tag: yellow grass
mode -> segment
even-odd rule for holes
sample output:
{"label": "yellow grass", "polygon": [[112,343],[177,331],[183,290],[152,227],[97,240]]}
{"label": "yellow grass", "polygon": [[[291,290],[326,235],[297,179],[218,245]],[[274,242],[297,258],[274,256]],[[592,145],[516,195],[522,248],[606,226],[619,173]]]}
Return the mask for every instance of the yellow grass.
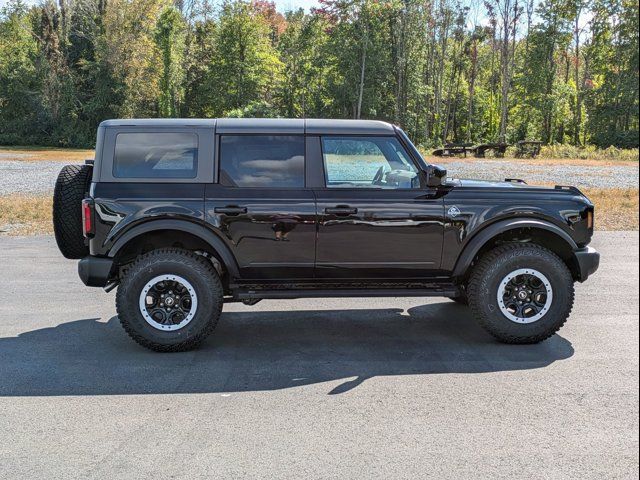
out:
{"label": "yellow grass", "polygon": [[[0,235],[20,235],[49,234],[53,232],[51,215],[52,209],[52,198],[48,196],[27,196],[13,195],[11,196],[0,197]],[[596,206],[595,223],[597,230],[638,230],[639,200],[639,189],[585,189],[584,192]]]}
{"label": "yellow grass", "polygon": [[0,197],[0,235],[21,235],[50,234],[53,232],[52,221],[52,196],[28,196],[12,195],[10,196]]}
{"label": "yellow grass", "polygon": [[595,205],[595,228],[598,230],[638,230],[639,202],[639,189],[584,189],[583,192]]}
{"label": "yellow grass", "polygon": [[80,149],[72,149],[28,146],[24,147],[11,146],[11,147],[0,146],[0,159],[5,160],[28,161],[64,161],[74,163],[80,163],[86,159],[90,159],[94,158],[94,150]]}

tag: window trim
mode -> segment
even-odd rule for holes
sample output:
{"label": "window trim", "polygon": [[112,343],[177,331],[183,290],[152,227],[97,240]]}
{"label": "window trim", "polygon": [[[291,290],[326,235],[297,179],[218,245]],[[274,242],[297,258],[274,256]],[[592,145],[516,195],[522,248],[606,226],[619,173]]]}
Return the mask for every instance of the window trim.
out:
{"label": "window trim", "polygon": [[[117,132],[113,137],[114,147],[111,173],[114,179],[122,180],[125,179],[130,179],[139,180],[150,179],[163,181],[190,180],[194,180],[198,177],[200,149],[199,144],[199,135],[195,132],[169,132],[147,131],[139,131],[135,132]],[[188,135],[195,138],[195,150],[193,176],[186,177],[184,176],[177,177],[171,176],[164,177],[146,176],[132,176],[126,175],[124,176],[116,175],[117,155],[117,143],[119,135],[135,135],[137,134],[155,134],[162,135],[169,134]]]}
{"label": "window trim", "polygon": [[[214,162],[214,126],[208,126],[148,126],[142,127],[134,125],[121,125],[104,127],[101,161],[98,168],[94,169],[93,181],[107,183],[156,183],[173,184],[177,183],[194,184],[207,184],[213,182]],[[116,136],[121,133],[188,133],[197,135],[198,152],[197,157],[197,173],[195,178],[168,178],[146,177],[113,177],[113,165],[115,153],[115,142]]]}
{"label": "window trim", "polygon": [[[278,190],[292,191],[309,189],[307,179],[308,160],[307,153],[307,136],[303,133],[246,133],[216,133],[215,138],[215,163],[214,183],[224,188],[235,189],[248,189],[253,190],[257,189]],[[270,137],[303,137],[303,185],[296,187],[280,187],[258,186],[234,186],[224,185],[220,183],[221,161],[221,141],[223,136]]]}
{"label": "window trim", "polygon": [[[320,160],[323,173],[322,181],[323,187],[319,187],[324,190],[353,192],[364,191],[372,191],[379,192],[383,191],[404,192],[414,192],[423,189],[421,172],[424,170],[417,164],[415,159],[402,140],[395,134],[384,135],[376,134],[369,135],[347,134],[329,134],[319,135],[320,143]],[[324,150],[324,144],[323,139],[327,137],[362,138],[394,138],[404,150],[407,157],[414,167],[420,180],[420,188],[393,188],[369,187],[331,187],[327,186],[327,174]]]}

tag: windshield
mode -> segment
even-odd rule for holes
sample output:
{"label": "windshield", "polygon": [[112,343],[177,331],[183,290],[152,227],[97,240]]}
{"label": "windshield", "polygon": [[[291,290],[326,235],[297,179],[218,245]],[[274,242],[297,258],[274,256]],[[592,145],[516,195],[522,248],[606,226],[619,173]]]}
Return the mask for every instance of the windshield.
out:
{"label": "windshield", "polygon": [[421,170],[426,171],[427,166],[429,165],[422,156],[418,150],[413,144],[407,135],[401,128],[395,127],[407,149],[408,149],[410,154],[415,158],[418,165]]}

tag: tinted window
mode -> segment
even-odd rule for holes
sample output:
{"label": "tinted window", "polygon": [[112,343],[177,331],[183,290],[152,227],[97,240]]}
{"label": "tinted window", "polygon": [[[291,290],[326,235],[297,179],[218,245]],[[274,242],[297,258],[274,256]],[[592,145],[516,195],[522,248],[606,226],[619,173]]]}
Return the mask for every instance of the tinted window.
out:
{"label": "tinted window", "polygon": [[116,137],[113,170],[113,176],[123,178],[195,178],[197,171],[197,135],[190,133],[156,133],[119,133]]}
{"label": "tinted window", "polygon": [[226,186],[287,188],[304,187],[304,137],[300,136],[236,135],[226,135],[221,137],[220,152],[220,183]]}
{"label": "tinted window", "polygon": [[322,144],[327,188],[352,188],[356,187],[373,188],[418,188],[419,184],[416,167],[398,140],[394,137],[322,137]]}

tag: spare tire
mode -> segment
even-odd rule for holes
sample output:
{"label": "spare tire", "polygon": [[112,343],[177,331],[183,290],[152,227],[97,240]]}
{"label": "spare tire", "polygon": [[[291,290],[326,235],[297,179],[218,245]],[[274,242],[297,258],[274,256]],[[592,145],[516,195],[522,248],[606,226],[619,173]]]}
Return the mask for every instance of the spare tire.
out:
{"label": "spare tire", "polygon": [[64,257],[71,259],[79,259],[89,255],[89,248],[85,244],[82,223],[82,201],[87,194],[92,175],[92,165],[65,165],[59,173],[54,189],[53,204],[53,224],[56,241],[59,249]]}

